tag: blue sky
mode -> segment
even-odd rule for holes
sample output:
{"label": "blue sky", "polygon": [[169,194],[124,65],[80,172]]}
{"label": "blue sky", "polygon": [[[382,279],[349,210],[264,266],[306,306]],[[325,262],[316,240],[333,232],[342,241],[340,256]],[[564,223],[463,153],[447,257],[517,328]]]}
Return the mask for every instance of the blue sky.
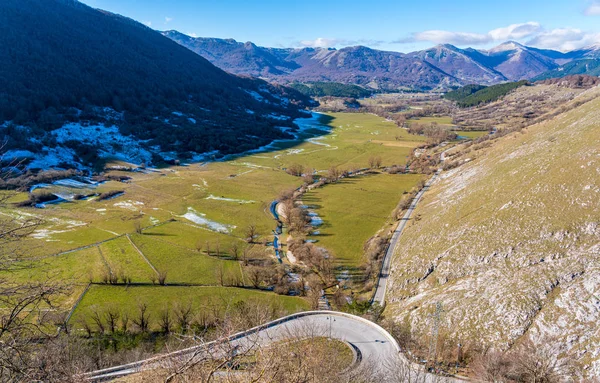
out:
{"label": "blue sky", "polygon": [[507,40],[514,40],[542,48],[568,50],[600,43],[600,0],[506,0],[502,1],[478,0],[432,0],[428,1],[382,0],[276,0],[82,0],[88,5],[128,16],[158,30],[174,29],[193,36],[231,38],[244,42],[251,41],[261,46],[284,47],[318,46],[327,47],[341,47],[351,45],[364,45],[380,49],[406,52],[431,46],[440,43],[449,43],[462,47],[488,48]]}

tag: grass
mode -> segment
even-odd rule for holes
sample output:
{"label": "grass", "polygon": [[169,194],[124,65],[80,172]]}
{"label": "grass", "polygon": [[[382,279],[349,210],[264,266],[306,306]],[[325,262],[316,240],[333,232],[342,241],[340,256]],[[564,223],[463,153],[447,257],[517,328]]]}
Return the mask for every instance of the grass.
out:
{"label": "grass", "polygon": [[147,304],[153,330],[157,328],[157,321],[161,311],[166,308],[175,309],[178,304],[186,305],[190,304],[196,313],[213,314],[218,317],[224,315],[228,309],[232,309],[237,302],[245,302],[249,304],[265,305],[273,311],[280,311],[287,314],[310,309],[307,302],[302,298],[277,295],[273,293],[241,288],[220,287],[178,286],[115,286],[93,285],[83,299],[71,319],[70,323],[75,325],[84,318],[88,316],[92,309],[103,311],[112,306],[120,307],[122,313],[127,313],[130,318],[134,318],[140,304]]}
{"label": "grass", "polygon": [[[150,283],[156,273],[123,235],[128,233],[146,257],[157,270],[167,272],[167,283],[183,283],[218,286],[221,267],[227,281],[235,281],[243,277],[239,263],[225,258],[234,242],[243,247],[248,226],[255,225],[262,239],[271,239],[275,224],[268,207],[281,191],[301,186],[302,180],[286,173],[285,169],[295,163],[324,173],[331,165],[346,169],[367,167],[371,156],[381,156],[383,165],[404,164],[411,149],[423,143],[424,137],[411,135],[391,122],[370,114],[338,114],[322,115],[322,122],[332,130],[328,135],[317,129],[305,130],[300,139],[277,143],[279,150],[242,156],[219,162],[164,168],[157,172],[139,173],[111,171],[113,175],[124,175],[133,178],[127,183],[108,181],[93,191],[101,194],[113,190],[124,190],[124,195],[105,201],[87,200],[49,206],[45,209],[17,208],[0,211],[14,217],[33,216],[46,221],[37,237],[27,239],[25,246],[32,250],[28,257],[43,257],[77,249],[104,241],[96,247],[59,256],[42,270],[56,273],[56,279],[85,283],[91,278],[96,282],[101,281],[106,273],[105,261],[114,275],[126,275],[134,283]],[[361,263],[362,244],[384,225],[405,187],[409,189],[418,181],[418,177],[381,175],[325,187],[314,194],[315,198],[322,198],[320,214],[327,220],[319,243],[340,258],[339,263],[355,266]],[[230,230],[226,233],[218,233],[188,220],[184,216],[191,209],[203,218],[224,225]],[[198,253],[196,249],[198,242],[206,252],[206,241],[214,249],[218,240],[223,254],[221,258]],[[108,295],[102,295],[97,303],[119,302]],[[143,235],[134,235],[136,223],[146,228]],[[13,200],[27,199],[25,192]],[[352,207],[346,216],[342,210]],[[360,188],[371,191],[366,194]],[[366,214],[364,221],[359,217]]]}
{"label": "grass", "polygon": [[469,139],[475,139],[489,134],[489,131],[473,131],[457,130],[459,131],[455,131],[455,132],[458,136],[465,137]]}
{"label": "grass", "polygon": [[92,277],[95,281],[99,281],[98,277],[107,270],[103,261],[97,248],[91,248],[59,256],[45,258],[34,262],[24,261],[18,264],[18,268],[10,272],[6,272],[0,273],[0,278],[5,277],[13,281],[23,282],[28,281],[41,282],[49,280],[60,281],[71,284],[75,284],[88,283]]}
{"label": "grass", "polygon": [[313,190],[304,196],[303,201],[306,205],[313,206],[324,222],[318,229],[321,233],[313,238],[318,240],[318,246],[326,247],[333,256],[335,260],[340,266],[352,268],[357,267],[363,263],[363,247],[367,240],[377,233],[386,223],[390,222],[392,212],[400,200],[404,192],[410,191],[423,176],[417,175],[391,175],[383,173],[344,179],[337,183],[328,185],[323,188]]}
{"label": "grass", "polygon": [[326,337],[315,337],[299,341],[299,346],[302,347],[304,343],[308,346],[312,346],[318,349],[326,350],[324,351],[330,358],[334,359],[339,367],[343,369],[345,368],[349,368],[353,362],[354,356],[349,344],[339,340]]}
{"label": "grass", "polygon": [[409,123],[415,123],[426,124],[437,123],[438,125],[447,126],[454,126],[452,119],[453,118],[449,116],[446,116],[442,117],[427,117],[415,118],[410,120]]}
{"label": "grass", "polygon": [[208,242],[212,252],[218,240],[220,244],[222,254],[230,255],[232,244],[237,243],[240,248],[244,246],[244,242],[237,238],[229,235],[217,233],[211,231],[194,225],[183,220],[179,220],[145,230],[143,232],[144,236],[177,246],[184,247],[188,249],[196,251],[198,244],[202,246],[201,252],[206,253],[207,243]]}
{"label": "grass", "polygon": [[[591,304],[597,284],[598,234],[596,222],[600,222],[598,155],[600,108],[600,98],[523,130],[495,140],[493,147],[466,151],[458,159],[473,159],[457,170],[451,171],[431,188],[415,212],[417,218],[410,221],[399,242],[393,262],[393,282],[388,293],[392,299],[386,309],[386,315],[411,324],[420,331],[427,331],[426,320],[438,301],[443,303],[450,336],[492,346],[514,344],[522,339],[522,334],[543,329],[539,341],[554,345],[568,344],[569,337],[587,336],[597,326],[598,316],[581,316],[581,308]],[[590,343],[562,351],[576,358],[597,349],[600,339],[597,334],[589,338]],[[500,306],[503,315],[497,315]],[[599,94],[597,89],[590,94]]]}
{"label": "grass", "polygon": [[118,276],[122,274],[128,276],[135,283],[150,283],[152,278],[156,276],[155,272],[146,261],[135,249],[126,237],[122,237],[105,243],[99,246],[100,251],[110,268],[113,274]]}
{"label": "grass", "polygon": [[240,265],[237,261],[229,260],[225,260],[215,257],[206,255],[193,250],[184,248],[166,243],[152,236],[135,234],[131,236],[134,242],[158,271],[167,273],[167,283],[184,283],[208,285],[219,285],[221,282],[217,275],[222,272],[226,282],[242,281],[242,277]]}

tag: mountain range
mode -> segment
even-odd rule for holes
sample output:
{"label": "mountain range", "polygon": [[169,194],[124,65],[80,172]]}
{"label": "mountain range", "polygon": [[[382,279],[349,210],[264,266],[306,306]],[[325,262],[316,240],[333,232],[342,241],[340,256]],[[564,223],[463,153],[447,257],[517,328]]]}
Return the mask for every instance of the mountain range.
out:
{"label": "mountain range", "polygon": [[[140,23],[125,17],[90,7],[74,0],[3,0],[0,4],[0,105],[0,137],[6,141],[5,150],[17,150],[19,154],[39,160],[39,156],[56,159],[49,165],[66,167],[70,164],[88,165],[106,157],[123,158],[121,151],[131,146],[123,144],[131,136],[140,147],[137,153],[145,153],[137,162],[160,162],[162,158],[208,152],[231,153],[259,147],[279,138],[292,137],[283,127],[294,128],[293,119],[307,114],[301,111],[310,101],[295,90],[270,84],[260,79],[235,76],[216,67],[208,61]],[[111,147],[89,137],[118,136],[121,144]],[[73,138],[85,129],[91,130],[80,141]],[[67,124],[81,127],[58,133]],[[106,133],[95,134],[106,128]]]}
{"label": "mountain range", "polygon": [[281,83],[328,81],[351,83],[373,88],[392,89],[408,88],[437,89],[463,85],[471,83],[488,84],[529,79],[560,69],[564,65],[580,60],[591,60],[596,63],[600,58],[600,45],[566,53],[529,47],[513,41],[506,42],[490,50],[462,49],[449,44],[439,45],[429,49],[408,53],[375,50],[364,46],[347,47],[342,49],[324,48],[273,48],[261,47],[249,42],[243,43],[230,39],[204,38],[194,38],[176,31],[164,31],[164,35],[204,57],[220,68],[233,73],[254,76]]}

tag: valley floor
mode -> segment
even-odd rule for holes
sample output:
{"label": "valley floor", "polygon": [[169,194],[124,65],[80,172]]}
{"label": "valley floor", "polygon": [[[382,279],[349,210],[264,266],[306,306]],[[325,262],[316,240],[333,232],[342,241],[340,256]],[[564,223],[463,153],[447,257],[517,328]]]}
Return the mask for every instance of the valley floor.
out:
{"label": "valley floor", "polygon": [[[71,293],[60,298],[60,315],[70,315],[70,324],[78,327],[82,317],[114,307],[127,311],[143,302],[155,314],[176,301],[185,300],[198,307],[215,306],[215,314],[241,300],[258,300],[286,313],[308,309],[308,302],[304,298],[284,296],[255,289],[250,281],[248,263],[273,258],[272,238],[275,225],[269,207],[282,191],[300,187],[303,179],[288,174],[285,169],[298,164],[323,176],[332,165],[344,170],[366,168],[371,157],[379,156],[384,166],[404,165],[411,150],[423,142],[423,137],[410,135],[392,123],[372,114],[322,114],[300,122],[302,132],[298,140],[276,142],[263,150],[217,162],[197,163],[162,169],[148,169],[136,172],[113,170],[107,174],[112,177],[122,177],[126,182],[110,181],[94,186],[55,184],[39,189],[61,195],[114,192],[116,196],[101,201],[93,198],[46,205],[44,209],[20,208],[3,209],[0,213],[16,220],[39,217],[44,223],[21,246],[23,260],[34,267],[12,272],[9,277],[12,281],[45,280],[49,278],[72,285]],[[404,193],[411,191],[423,177],[418,175],[388,174],[379,171],[369,175],[358,175],[307,193],[302,199],[322,221],[309,238],[332,255],[341,279],[354,275],[364,262],[363,247],[368,239],[393,222],[391,214]],[[247,246],[248,226],[256,226],[255,244]],[[18,202],[28,198],[24,192],[11,201]]]}

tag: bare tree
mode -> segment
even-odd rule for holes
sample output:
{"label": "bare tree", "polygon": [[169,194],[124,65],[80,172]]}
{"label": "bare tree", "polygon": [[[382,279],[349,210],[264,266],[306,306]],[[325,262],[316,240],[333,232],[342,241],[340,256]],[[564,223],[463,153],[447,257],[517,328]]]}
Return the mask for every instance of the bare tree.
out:
{"label": "bare tree", "polygon": [[133,221],[133,225],[135,233],[139,234],[143,234],[143,228],[142,223],[140,219],[137,219]]}
{"label": "bare tree", "polygon": [[250,243],[254,243],[258,237],[256,225],[252,224],[248,226],[246,232],[246,242]]}
{"label": "bare tree", "polygon": [[175,317],[180,330],[184,334],[188,331],[191,324],[192,319],[193,315],[192,306],[191,302],[187,302],[186,304],[178,304],[175,309]]}
{"label": "bare tree", "polygon": [[287,173],[291,175],[299,177],[302,176],[302,175],[304,171],[304,166],[300,164],[291,164],[286,170]]}
{"label": "bare tree", "polygon": [[302,178],[304,183],[308,185],[313,184],[315,181],[315,170],[311,168],[307,168],[309,169],[306,169]]}
{"label": "bare tree", "polygon": [[369,167],[372,169],[378,169],[381,167],[382,163],[382,158],[379,156],[371,156],[368,161],[369,163]]}
{"label": "bare tree", "polygon": [[165,270],[160,270],[158,273],[158,281],[159,285],[164,286],[166,285],[167,273],[167,271]]}
{"label": "bare tree", "polygon": [[104,314],[107,327],[111,334],[113,334],[116,332],[118,323],[120,317],[120,313],[118,309],[116,307],[112,306],[106,310],[105,315]]}
{"label": "bare tree", "polygon": [[137,327],[140,332],[144,333],[149,330],[149,323],[150,319],[148,311],[148,306],[144,303],[140,303],[138,306],[138,311],[136,317],[133,318],[132,321]]}
{"label": "bare tree", "polygon": [[225,285],[225,277],[224,268],[222,264],[220,264],[215,271],[217,280],[221,287]]}
{"label": "bare tree", "polygon": [[234,260],[238,260],[240,252],[240,248],[238,243],[234,241],[230,248],[230,252],[232,257]]}
{"label": "bare tree", "polygon": [[169,307],[167,305],[161,312],[159,320],[159,325],[161,329],[161,330],[164,334],[168,334],[171,333],[172,328],[173,324],[173,320],[170,311]]}
{"label": "bare tree", "polygon": [[249,245],[242,250],[242,262],[244,266],[247,266],[248,264],[251,248]]}
{"label": "bare tree", "polygon": [[259,288],[262,282],[263,278],[263,271],[261,267],[256,266],[252,266],[246,269],[246,273],[251,283],[255,288]]}
{"label": "bare tree", "polygon": [[333,182],[334,183],[338,181],[341,175],[341,171],[335,166],[333,166],[328,169],[327,178],[329,182]]}

